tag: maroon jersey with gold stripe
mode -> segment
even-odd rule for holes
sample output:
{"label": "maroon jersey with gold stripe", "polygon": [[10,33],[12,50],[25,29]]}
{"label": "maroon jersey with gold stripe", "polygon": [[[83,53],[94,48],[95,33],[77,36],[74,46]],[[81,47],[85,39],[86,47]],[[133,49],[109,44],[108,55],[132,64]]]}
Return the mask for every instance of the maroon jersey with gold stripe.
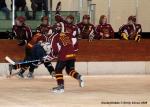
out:
{"label": "maroon jersey with gold stripe", "polygon": [[54,54],[58,56],[58,60],[64,61],[68,60],[75,59],[75,53],[73,44],[72,39],[72,35],[69,34],[71,33],[60,33],[58,34],[57,34],[52,38],[51,43],[53,51]]}

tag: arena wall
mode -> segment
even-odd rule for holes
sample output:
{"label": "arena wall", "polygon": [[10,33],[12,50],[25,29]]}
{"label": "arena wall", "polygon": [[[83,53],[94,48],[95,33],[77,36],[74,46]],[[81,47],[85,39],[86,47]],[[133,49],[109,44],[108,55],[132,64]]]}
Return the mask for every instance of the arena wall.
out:
{"label": "arena wall", "polygon": [[[76,65],[76,70],[82,74],[85,75],[133,75],[131,74],[138,75],[146,75],[150,74],[150,61],[131,61],[127,62],[77,62]],[[43,65],[39,66],[39,68],[35,70],[35,76],[48,76],[49,74]],[[0,76],[4,76],[4,77],[9,74],[8,68],[8,64],[6,63],[1,63],[0,66]],[[54,61],[53,63],[54,67],[56,63]],[[15,70],[14,72],[16,72]]]}
{"label": "arena wall", "polygon": [[[110,9],[110,22],[112,25],[115,31],[117,32],[119,28],[122,24],[126,23],[127,21],[128,16],[132,15],[136,15],[137,14],[138,23],[141,23],[143,28],[144,33],[145,32],[149,32],[150,30],[150,14],[149,16],[150,12],[149,13],[148,9],[150,6],[150,0],[109,0],[111,1],[110,6],[111,6]],[[96,5],[96,14],[95,19],[96,17],[96,23],[98,23],[100,15],[104,14],[107,15],[108,15],[108,0],[93,0],[93,3],[97,4]],[[136,2],[138,1],[138,6]]]}
{"label": "arena wall", "polygon": [[[150,74],[150,47],[149,49],[150,44],[150,40],[142,40],[142,41],[138,43],[134,41],[113,40],[100,40],[102,41],[96,40],[90,43],[86,40],[80,40],[79,43],[79,51],[77,55],[76,69],[80,72],[85,75],[99,75],[108,74],[106,75],[115,74]],[[8,56],[14,60],[17,61],[23,60],[24,56],[24,47],[21,47],[17,46],[17,41],[15,40],[0,40],[1,45],[0,46],[1,51],[0,52],[0,74],[1,76],[5,76],[8,72],[8,65],[5,60],[5,56]],[[36,70],[36,75],[48,75],[48,73],[43,65]],[[55,67],[55,62],[53,64]]]}

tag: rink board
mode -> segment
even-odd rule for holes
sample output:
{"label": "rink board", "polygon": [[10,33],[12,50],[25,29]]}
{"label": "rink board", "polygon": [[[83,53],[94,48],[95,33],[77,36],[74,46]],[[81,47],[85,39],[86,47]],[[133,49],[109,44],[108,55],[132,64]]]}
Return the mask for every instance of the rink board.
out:
{"label": "rink board", "polygon": [[[76,70],[82,74],[85,75],[110,75],[115,74],[113,75],[118,74],[150,74],[150,61],[129,61],[127,62],[76,62]],[[49,74],[45,68],[44,65],[40,65],[38,69],[35,70],[35,75],[40,75],[45,76],[49,75]],[[2,76],[6,76],[4,75],[8,74],[8,63],[1,63],[0,66],[0,75]],[[51,63],[55,66],[56,62]]]}

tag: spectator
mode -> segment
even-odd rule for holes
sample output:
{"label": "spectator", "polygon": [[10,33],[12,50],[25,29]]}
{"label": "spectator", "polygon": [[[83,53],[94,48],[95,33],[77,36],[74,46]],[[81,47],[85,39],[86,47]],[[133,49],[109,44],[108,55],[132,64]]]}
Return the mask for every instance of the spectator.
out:
{"label": "spectator", "polygon": [[111,25],[107,23],[107,17],[104,15],[103,15],[100,17],[99,24],[96,28],[97,38],[100,39],[100,38],[103,39],[109,39],[114,38],[114,31]]}
{"label": "spectator", "polygon": [[[15,0],[15,10],[16,12],[20,10],[25,12],[26,19],[31,19],[30,15],[29,14],[28,7],[26,5],[26,0]],[[17,18],[17,14],[15,14],[16,16]]]}
{"label": "spectator", "polygon": [[4,12],[6,19],[10,19],[10,12],[8,8],[7,7],[5,0],[0,0],[0,9],[3,13]]}
{"label": "spectator", "polygon": [[36,12],[39,11],[43,11],[44,10],[45,11],[45,15],[43,16],[48,16],[48,0],[31,0],[31,7],[33,11],[33,19],[37,18],[36,17]]}

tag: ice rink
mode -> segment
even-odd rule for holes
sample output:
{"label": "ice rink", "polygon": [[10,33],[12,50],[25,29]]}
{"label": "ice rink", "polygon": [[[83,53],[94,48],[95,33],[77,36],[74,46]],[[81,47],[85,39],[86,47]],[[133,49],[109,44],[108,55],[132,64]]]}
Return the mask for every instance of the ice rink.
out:
{"label": "ice rink", "polygon": [[[78,82],[70,77],[65,77],[65,93],[61,94],[55,94],[51,92],[51,89],[56,85],[56,81],[52,79],[49,77],[34,77],[36,78],[32,80],[24,79],[19,79],[15,77],[9,79],[2,77],[0,79],[0,107],[150,107],[150,76],[142,75],[128,75],[130,76],[125,75],[121,76],[122,75],[110,75],[104,76],[106,75],[103,75],[99,76],[86,76],[84,77],[85,81],[85,88],[81,88],[78,86]],[[118,104],[113,104],[116,103]]]}

